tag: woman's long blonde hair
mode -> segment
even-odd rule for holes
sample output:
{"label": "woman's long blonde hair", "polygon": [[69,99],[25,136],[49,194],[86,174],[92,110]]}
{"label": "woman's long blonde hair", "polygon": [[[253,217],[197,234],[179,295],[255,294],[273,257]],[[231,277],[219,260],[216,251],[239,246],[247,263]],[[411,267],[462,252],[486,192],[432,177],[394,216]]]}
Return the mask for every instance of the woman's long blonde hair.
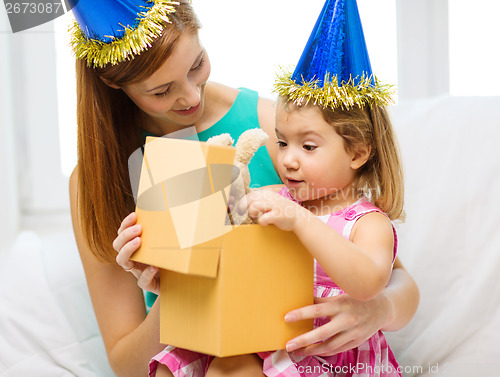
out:
{"label": "woman's long blonde hair", "polygon": [[183,32],[196,31],[201,27],[189,1],[181,0],[176,7],[176,12],[169,16],[171,22],[165,25],[163,35],[157,39],[149,49],[129,61],[96,69],[88,67],[85,60],[76,60],[77,96],[78,154],[78,204],[80,225],[90,248],[98,259],[109,262],[114,261],[116,253],[111,246],[123,218],[134,209],[134,199],[129,179],[128,166],[128,156],[143,144],[140,119],[140,110],[122,90],[112,88],[105,84],[102,79],[119,86],[142,81],[157,71],[170,55],[180,36]]}
{"label": "woman's long blonde hair", "polygon": [[[398,143],[388,114],[385,108],[378,106],[369,106],[359,107],[355,106],[348,110],[340,108],[332,109],[310,104],[305,106],[315,106],[322,112],[323,117],[343,139],[346,151],[352,152],[361,146],[367,146],[371,150],[367,162],[359,169],[354,186],[366,196],[392,220],[399,220],[404,221],[404,179],[401,158]],[[281,96],[277,102],[289,111],[299,111],[301,107]]]}

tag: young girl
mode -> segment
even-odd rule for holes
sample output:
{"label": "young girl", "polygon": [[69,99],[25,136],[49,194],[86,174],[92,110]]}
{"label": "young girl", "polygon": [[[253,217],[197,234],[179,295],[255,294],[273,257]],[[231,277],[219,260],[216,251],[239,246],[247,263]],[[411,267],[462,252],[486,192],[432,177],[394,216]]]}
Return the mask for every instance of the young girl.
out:
{"label": "young girl", "polygon": [[[280,97],[276,120],[276,133],[278,140],[278,172],[286,186],[279,192],[261,190],[250,193],[247,197],[248,213],[262,225],[273,224],[282,229],[294,232],[316,260],[315,273],[315,297],[330,297],[345,293],[360,300],[367,300],[377,295],[386,285],[390,277],[397,246],[396,234],[390,220],[401,219],[403,212],[403,178],[397,146],[389,119],[384,108],[375,106],[355,107],[348,110],[325,108],[311,104],[300,106]],[[357,376],[371,376],[378,372],[382,376],[400,376],[397,363],[382,333],[380,331],[358,347],[333,356],[300,358],[292,353],[289,358],[295,363],[289,365],[290,375],[294,369],[304,376],[316,376],[329,371]],[[287,345],[287,351],[294,351],[296,347],[292,339]],[[321,318],[315,321],[315,328],[329,321]],[[266,375],[274,375],[268,370],[264,369]]]}
{"label": "young girl", "polygon": [[[313,104],[299,105],[281,97],[278,102],[275,131],[278,141],[277,166],[280,177],[285,184],[281,191],[261,189],[246,195],[248,214],[261,225],[274,225],[283,230],[293,231],[315,259],[315,296],[324,298],[346,294],[361,301],[369,300],[378,295],[388,283],[396,255],[397,239],[391,220],[401,219],[403,215],[403,177],[397,144],[388,115],[383,107],[375,106],[353,107],[347,110],[326,108]],[[258,376],[379,376],[392,377],[401,376],[397,362],[382,333],[380,330],[358,347],[330,356],[304,356],[293,352],[298,348],[292,339],[283,350],[259,353],[258,357],[263,360],[263,367],[252,354],[232,358],[234,367],[220,367],[216,364],[210,364],[212,357],[189,351],[173,352],[172,346],[155,358],[173,370],[178,363],[190,366],[189,373],[177,374],[184,376]],[[324,317],[315,319],[314,328],[326,325],[330,319]]]}
{"label": "young girl", "polygon": [[[247,201],[239,206],[261,225],[274,225],[285,231],[293,231],[315,259],[315,296],[323,298],[345,295],[360,301],[367,301],[378,295],[388,284],[396,257],[397,239],[391,220],[401,219],[403,212],[403,176],[397,144],[385,106],[390,100],[390,91],[372,76],[370,65],[355,0],[327,0],[294,73],[280,77],[275,86],[279,94],[275,130],[278,145],[277,169],[284,186],[278,193],[274,190],[258,190],[247,195]],[[285,350],[238,356],[225,361],[200,354],[168,348],[156,357],[152,367],[160,366],[158,376],[168,375],[165,365],[176,376],[293,376],[312,377],[317,376],[394,377],[401,376],[397,362],[382,333],[378,331],[366,341],[335,354],[318,352],[313,356],[305,356],[300,350],[297,339],[288,341]],[[321,332],[328,328],[330,318],[317,316],[313,332]],[[285,319],[292,322],[297,312],[292,312]],[[261,366],[256,356],[263,361]]]}
{"label": "young girl", "polygon": [[[355,0],[327,0],[294,73],[280,77],[275,86],[279,95],[275,130],[278,141],[277,168],[285,187],[279,192],[260,190],[247,195],[248,214],[262,225],[273,224],[281,229],[294,232],[315,259],[315,296],[324,298],[346,294],[359,300],[368,300],[380,293],[388,283],[396,256],[397,238],[391,220],[403,218],[403,176],[397,144],[385,106],[390,100],[390,91],[373,77]],[[358,347],[334,355],[301,357],[293,352],[298,348],[293,338],[286,346],[287,353],[259,354],[264,360],[264,373],[269,376],[320,376],[324,375],[345,376],[401,376],[397,362],[380,330]],[[315,328],[328,324],[329,318],[316,318]]]}

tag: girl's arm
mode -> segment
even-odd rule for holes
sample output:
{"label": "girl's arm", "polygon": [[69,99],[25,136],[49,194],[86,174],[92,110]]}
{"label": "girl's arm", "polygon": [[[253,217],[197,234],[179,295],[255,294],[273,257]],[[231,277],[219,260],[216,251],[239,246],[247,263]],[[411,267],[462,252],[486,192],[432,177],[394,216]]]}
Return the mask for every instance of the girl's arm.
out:
{"label": "girl's arm", "polygon": [[90,295],[110,365],[118,377],[145,375],[150,358],[165,348],[159,342],[159,306],[156,302],[147,316],[142,291],[138,286],[136,278],[133,274],[125,272],[117,263],[104,263],[96,259],[89,248],[79,226],[77,202],[77,192],[78,172],[76,167],[70,179],[70,198],[73,227],[75,236],[86,278]]}
{"label": "girl's arm", "polygon": [[[327,356],[358,346],[372,336],[377,330],[394,331],[400,330],[408,324],[416,312],[419,302],[419,290],[414,280],[401,263],[397,257],[389,282],[382,292],[372,299],[367,301],[359,301],[348,295],[343,295],[340,301],[335,298],[329,298],[320,303],[293,311],[295,318],[290,321],[319,317],[321,313],[332,318],[330,327],[323,326],[294,339],[298,349],[308,354],[317,355],[323,350]],[[275,125],[275,110],[272,101],[259,99],[258,109],[260,126],[271,136],[267,148],[276,167],[276,159],[277,147],[274,129]],[[322,342],[324,349],[318,350],[313,343]]]}
{"label": "girl's arm", "polygon": [[309,211],[303,208],[296,203],[271,191],[261,190],[248,194],[248,212],[251,217],[257,218],[259,223],[263,225],[273,224],[284,230],[293,231],[311,254],[319,263],[336,284],[352,297],[361,300],[367,300],[373,298],[384,289],[390,277],[392,268],[394,239],[391,222],[382,214],[376,213],[367,214],[358,220],[352,232],[352,242],[336,232]]}
{"label": "girl's arm", "polygon": [[373,298],[382,291],[387,284],[391,275],[393,258],[394,236],[391,223],[383,214],[374,212],[365,215],[356,222],[352,232],[352,240],[348,240],[307,210],[299,207],[302,213],[298,213],[293,231],[313,256],[337,285],[354,298],[360,300],[367,300]]}

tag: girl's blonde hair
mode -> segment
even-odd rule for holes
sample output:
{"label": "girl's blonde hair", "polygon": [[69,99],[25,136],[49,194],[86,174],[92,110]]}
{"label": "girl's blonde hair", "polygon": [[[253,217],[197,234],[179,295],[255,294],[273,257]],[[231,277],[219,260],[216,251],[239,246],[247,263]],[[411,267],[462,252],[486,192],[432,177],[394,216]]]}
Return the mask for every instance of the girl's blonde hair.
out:
{"label": "girl's blonde hair", "polygon": [[[314,106],[320,110],[326,122],[333,126],[335,130],[344,140],[344,146],[347,152],[353,152],[362,146],[369,147],[370,153],[367,161],[358,171],[355,184],[358,190],[366,196],[392,220],[399,220],[404,221],[404,182],[402,164],[397,139],[386,109],[378,106],[353,107],[349,110],[338,108],[334,110],[310,104],[305,106]],[[301,108],[283,97],[279,97],[278,103],[284,106],[289,111]]]}
{"label": "girl's blonde hair", "polygon": [[182,33],[198,30],[201,26],[188,0],[180,0],[174,13],[169,16],[171,22],[165,25],[163,33],[148,50],[129,61],[96,69],[88,67],[85,60],[76,60],[77,91],[78,163],[78,204],[80,225],[90,248],[96,257],[103,261],[114,261],[116,253],[111,246],[122,220],[126,215],[134,210],[135,205],[128,172],[128,156],[143,144],[140,110],[122,90],[113,89],[104,83],[102,78],[119,86],[139,82],[150,76],[159,69],[170,55]]}

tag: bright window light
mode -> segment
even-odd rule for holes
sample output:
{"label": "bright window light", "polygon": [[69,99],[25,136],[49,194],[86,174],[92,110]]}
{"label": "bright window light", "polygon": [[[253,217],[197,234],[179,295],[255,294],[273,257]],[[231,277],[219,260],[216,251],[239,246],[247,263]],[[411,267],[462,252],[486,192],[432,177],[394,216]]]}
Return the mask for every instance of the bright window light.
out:
{"label": "bright window light", "polygon": [[[373,72],[377,77],[381,81],[388,84],[395,85],[397,91],[398,77],[398,70],[397,65],[398,61],[397,52],[397,33],[396,10],[396,0],[357,0],[358,7],[363,27],[367,47],[371,62]],[[396,94],[394,100],[398,99]]]}
{"label": "bright window light", "polygon": [[68,29],[74,19],[70,11],[64,15],[54,20],[55,24],[54,26],[56,42],[57,85],[58,101],[59,135],[61,159],[61,169],[64,175],[70,176],[77,163],[77,152],[76,98],[75,61],[70,45],[70,36]]}
{"label": "bright window light", "polygon": [[450,94],[455,95],[479,96],[500,95],[500,77],[497,72],[500,59],[499,39],[500,35],[500,24],[497,19],[500,12],[500,2],[489,0],[477,0],[473,2],[464,0],[453,0],[448,2],[449,10],[450,82]]}
{"label": "bright window light", "polygon": [[[280,66],[293,67],[298,61],[323,6],[325,0],[310,0],[306,2],[302,0],[274,1],[266,2],[265,9],[254,2],[227,0],[194,0],[193,4],[202,23],[201,38],[209,54],[212,64],[211,80],[235,87],[243,86],[256,90],[264,97],[273,98],[272,86]],[[397,85],[397,53],[396,0],[358,0],[358,6],[374,73],[382,81]]]}

